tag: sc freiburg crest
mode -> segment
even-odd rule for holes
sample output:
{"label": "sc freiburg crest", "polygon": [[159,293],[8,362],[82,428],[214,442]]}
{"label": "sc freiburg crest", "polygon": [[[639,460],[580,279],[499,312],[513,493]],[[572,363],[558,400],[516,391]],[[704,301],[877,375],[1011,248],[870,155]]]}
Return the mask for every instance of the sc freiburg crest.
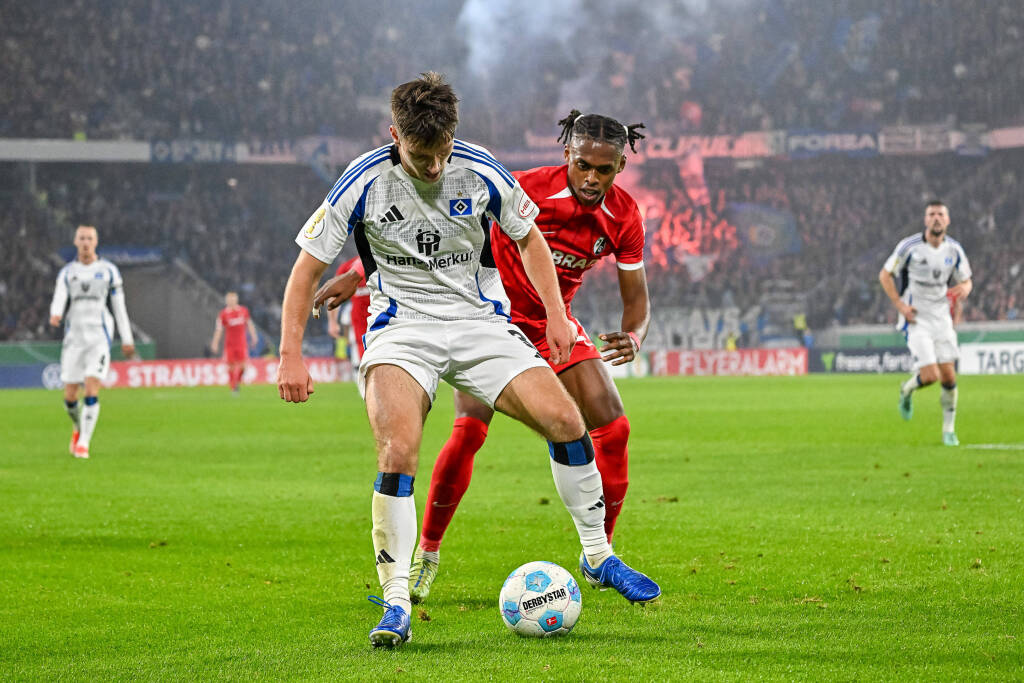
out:
{"label": "sc freiburg crest", "polygon": [[604,250],[606,241],[604,237],[600,237],[594,242],[593,249],[593,254],[598,255]]}

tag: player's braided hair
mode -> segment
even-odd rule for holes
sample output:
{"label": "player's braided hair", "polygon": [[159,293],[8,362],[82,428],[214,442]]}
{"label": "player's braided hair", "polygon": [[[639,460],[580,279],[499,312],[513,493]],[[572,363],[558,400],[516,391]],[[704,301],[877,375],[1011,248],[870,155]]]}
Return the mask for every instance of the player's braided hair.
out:
{"label": "player's braided hair", "polygon": [[562,129],[562,133],[558,139],[560,143],[568,144],[572,138],[578,136],[609,143],[617,147],[621,154],[627,141],[634,154],[637,150],[635,146],[637,141],[647,137],[638,130],[647,127],[642,123],[625,125],[610,117],[597,114],[582,114],[579,110],[573,109],[567,116],[558,122]]}
{"label": "player's braided hair", "polygon": [[400,134],[428,145],[453,139],[458,121],[458,99],[450,85],[442,74],[431,71],[420,74],[419,78],[396,87],[391,94],[391,109],[394,123]]}

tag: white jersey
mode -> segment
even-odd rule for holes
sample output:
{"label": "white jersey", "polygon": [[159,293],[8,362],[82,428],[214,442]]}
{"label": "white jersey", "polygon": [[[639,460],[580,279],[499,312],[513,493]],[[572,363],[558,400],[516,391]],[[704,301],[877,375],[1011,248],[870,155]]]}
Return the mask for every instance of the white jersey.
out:
{"label": "white jersey", "polygon": [[[972,274],[969,262],[961,244],[947,235],[938,247],[932,247],[925,238],[923,233],[918,233],[902,240],[886,261],[883,267],[886,271],[901,278],[901,299],[916,309],[919,322],[929,325],[952,325],[948,301],[946,297],[949,281],[962,282],[971,278]],[[901,314],[898,323],[898,329],[906,331],[906,322]]]}
{"label": "white jersey", "polygon": [[91,345],[112,343],[115,320],[107,306],[108,296],[117,314],[117,329],[123,344],[133,345],[133,337],[124,302],[123,281],[118,268],[112,263],[102,258],[98,258],[87,266],[76,259],[65,265],[58,274],[53,298],[50,309],[51,316],[63,316],[65,331],[65,344],[69,343]]}
{"label": "white jersey", "polygon": [[517,240],[529,234],[539,210],[522,189],[516,179],[483,148],[457,140],[441,178],[431,185],[413,178],[402,168],[396,147],[387,145],[362,155],[350,164],[318,210],[310,217],[295,239],[301,248],[324,263],[332,263],[350,235],[354,236],[371,295],[369,333],[384,328],[392,320],[450,321],[461,320],[508,320],[509,304],[490,253],[489,230],[491,220],[497,220],[506,234]]}

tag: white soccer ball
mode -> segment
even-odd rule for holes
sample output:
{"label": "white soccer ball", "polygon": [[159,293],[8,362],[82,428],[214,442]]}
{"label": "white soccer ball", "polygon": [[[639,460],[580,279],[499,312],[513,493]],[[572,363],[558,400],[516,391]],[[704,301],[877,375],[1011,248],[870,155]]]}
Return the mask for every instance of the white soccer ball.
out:
{"label": "white soccer ball", "polygon": [[551,562],[535,561],[520,566],[506,578],[499,595],[499,608],[503,621],[508,628],[523,636],[544,637],[567,634],[574,626],[581,612],[581,592],[579,586],[567,570]]}

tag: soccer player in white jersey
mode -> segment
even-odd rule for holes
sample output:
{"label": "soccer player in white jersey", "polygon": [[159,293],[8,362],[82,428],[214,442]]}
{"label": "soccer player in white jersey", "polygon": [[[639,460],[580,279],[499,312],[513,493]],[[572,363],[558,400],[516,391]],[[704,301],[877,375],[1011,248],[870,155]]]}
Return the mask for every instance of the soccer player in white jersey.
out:
{"label": "soccer player in white jersey", "polygon": [[[924,220],[925,230],[902,240],[886,261],[879,275],[881,286],[899,313],[897,326],[904,334],[913,357],[916,373],[900,387],[899,412],[906,421],[913,415],[912,394],[916,390],[940,380],[942,388],[940,399],[943,412],[942,437],[944,445],[955,446],[960,444],[955,432],[957,396],[955,364],[959,357],[958,342],[946,296],[947,290],[960,302],[972,291],[972,272],[965,252],[958,242],[947,235],[950,220],[947,206],[942,201],[933,200],[926,206]],[[897,290],[895,276],[901,275],[901,288]],[[951,280],[957,284],[947,287]]]}
{"label": "soccer player in white jersey", "polygon": [[370,320],[358,381],[377,446],[378,471],[371,503],[375,560],[384,599],[370,597],[386,611],[370,635],[372,645],[391,647],[407,641],[410,634],[409,568],[418,533],[413,488],[424,421],[440,379],[526,424],[547,438],[555,487],[573,519],[588,563],[595,568],[608,562],[607,583],[631,600],[645,601],[658,591],[656,584],[615,557],[605,535],[601,480],[583,418],[552,370],[525,337],[509,323],[509,305],[490,252],[489,227],[493,219],[519,245],[525,270],[547,310],[547,339],[555,363],[567,360],[577,333],[565,314],[550,251],[533,220],[539,211],[514,178],[485,149],[454,138],[458,117],[456,95],[440,75],[432,72],[395,88],[391,99],[393,144],[364,154],[350,164],[326,199],[295,238],[301,249],[284,294],[278,387],[283,400],[305,402],[314,387],[301,357],[301,341],[316,284],[351,234],[356,243],[371,293]]}
{"label": "soccer player in white jersey", "polygon": [[[114,320],[120,337],[122,351],[127,358],[134,354],[134,340],[125,304],[122,275],[114,264],[97,256],[98,235],[95,227],[84,225],[77,227],[74,239],[78,257],[63,267],[58,275],[50,310],[50,325],[58,328],[63,320],[65,329],[61,355],[61,380],[64,384],[64,402],[73,427],[69,451],[77,458],[88,458],[90,442],[99,416],[99,389],[109,369]],[[78,398],[84,384],[84,406],[80,406]],[[113,317],[105,302],[109,299],[113,308]]]}

